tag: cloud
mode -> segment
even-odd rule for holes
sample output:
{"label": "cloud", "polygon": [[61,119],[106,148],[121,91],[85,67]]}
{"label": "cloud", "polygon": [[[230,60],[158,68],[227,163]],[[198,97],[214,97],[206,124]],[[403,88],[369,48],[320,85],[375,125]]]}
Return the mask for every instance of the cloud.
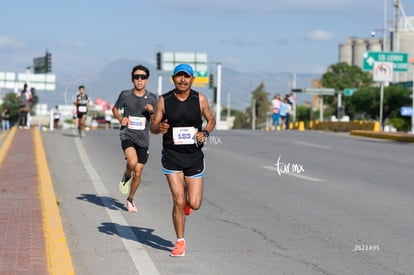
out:
{"label": "cloud", "polygon": [[15,48],[17,49],[24,48],[25,45],[24,42],[18,40],[13,38],[0,36],[0,47],[3,48]]}
{"label": "cloud", "polygon": [[305,36],[307,40],[322,41],[329,41],[334,38],[334,34],[331,33],[326,31],[320,30],[311,30],[313,31],[308,31]]}

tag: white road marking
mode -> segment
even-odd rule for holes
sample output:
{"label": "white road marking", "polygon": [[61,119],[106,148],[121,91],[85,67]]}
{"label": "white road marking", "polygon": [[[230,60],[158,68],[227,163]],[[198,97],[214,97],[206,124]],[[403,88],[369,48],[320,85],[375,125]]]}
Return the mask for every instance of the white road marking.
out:
{"label": "white road marking", "polygon": [[[108,191],[104,185],[98,174],[88,159],[86,152],[79,138],[75,138],[75,142],[81,159],[97,192],[97,195],[101,196],[102,203],[106,206],[105,208],[111,220],[116,224],[117,224],[116,229],[121,237],[123,243],[134,263],[139,274],[152,274],[156,275],[160,274],[155,265],[142,245],[138,240],[132,230],[127,226],[121,226],[129,224],[118,210],[110,210],[110,206],[114,203],[109,198],[111,197]],[[74,134],[76,136],[75,131]]]}
{"label": "white road marking", "polygon": [[322,145],[311,143],[299,141],[295,141],[294,143],[307,146],[319,148],[324,149],[328,149],[326,150],[332,149],[332,146],[328,146]]}
{"label": "white road marking", "polygon": [[[322,182],[324,180],[320,179],[311,177],[296,173],[285,173],[280,176],[288,175],[286,176],[290,176],[295,177],[302,179],[310,181],[318,182]],[[273,166],[263,166],[261,167],[267,169],[277,172],[277,168]]]}

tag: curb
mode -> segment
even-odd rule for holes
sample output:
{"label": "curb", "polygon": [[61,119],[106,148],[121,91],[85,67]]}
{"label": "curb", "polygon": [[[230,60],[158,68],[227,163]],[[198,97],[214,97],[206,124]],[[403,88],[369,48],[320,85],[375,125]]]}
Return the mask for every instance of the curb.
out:
{"label": "curb", "polygon": [[356,130],[352,130],[349,134],[356,136],[360,136],[372,138],[383,139],[397,141],[401,142],[414,143],[414,134],[395,132],[378,132],[372,131]]}

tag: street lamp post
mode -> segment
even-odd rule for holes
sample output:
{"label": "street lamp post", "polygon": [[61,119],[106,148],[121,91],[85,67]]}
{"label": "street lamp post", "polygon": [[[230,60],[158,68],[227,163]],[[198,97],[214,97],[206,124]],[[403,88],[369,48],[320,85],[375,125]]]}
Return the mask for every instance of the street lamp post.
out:
{"label": "street lamp post", "polygon": [[[384,0],[384,10],[383,29],[381,30],[383,33],[383,41],[382,50],[384,53],[387,49],[387,2],[388,1]],[[379,122],[380,122],[381,132],[383,129],[383,108],[384,88],[384,83],[385,82],[381,81],[380,86],[380,105]],[[375,31],[374,29],[371,33],[371,36],[375,37]]]}

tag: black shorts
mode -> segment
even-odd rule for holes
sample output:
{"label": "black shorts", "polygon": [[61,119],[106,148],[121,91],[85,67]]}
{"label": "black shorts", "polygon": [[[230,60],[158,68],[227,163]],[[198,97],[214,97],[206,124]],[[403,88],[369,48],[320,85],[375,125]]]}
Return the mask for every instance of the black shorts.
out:
{"label": "black shorts", "polygon": [[85,114],[86,117],[87,113],[85,112],[78,112],[77,114],[77,118],[82,119],[82,118]]}
{"label": "black shorts", "polygon": [[184,173],[185,176],[190,177],[198,178],[204,176],[205,169],[204,156],[203,152],[201,150],[191,153],[183,153],[179,152],[169,149],[162,149],[162,156],[161,160],[163,168],[162,169],[164,174],[167,175],[169,174]]}
{"label": "black shorts", "polygon": [[124,140],[121,145],[124,152],[127,148],[131,147],[135,148],[138,159],[138,163],[145,164],[147,163],[149,155],[149,149],[146,147],[141,147],[129,140]]}

